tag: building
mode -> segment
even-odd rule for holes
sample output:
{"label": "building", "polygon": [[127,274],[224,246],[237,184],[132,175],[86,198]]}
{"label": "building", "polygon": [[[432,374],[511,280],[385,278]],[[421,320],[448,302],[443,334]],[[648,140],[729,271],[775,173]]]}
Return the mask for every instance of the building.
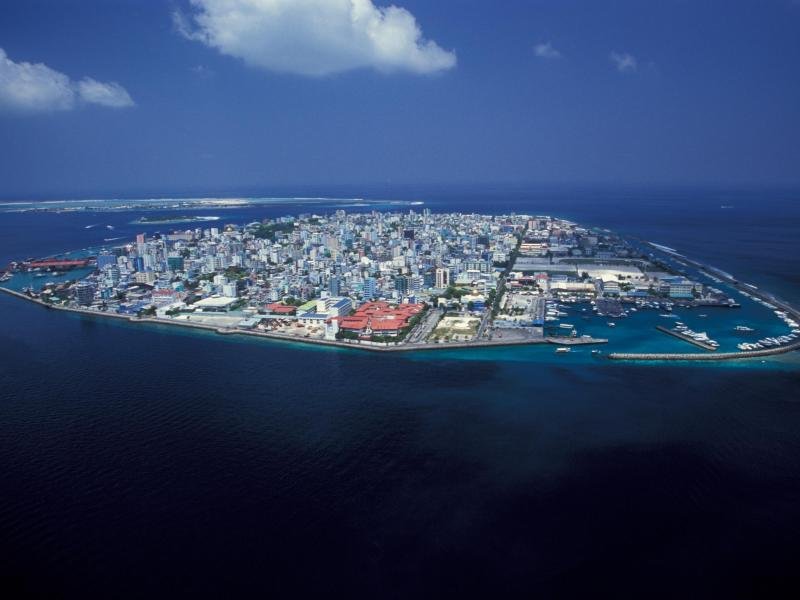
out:
{"label": "building", "polygon": [[134,279],[136,283],[141,283],[151,285],[156,281],[157,277],[156,273],[149,271],[141,271],[134,274]]}
{"label": "building", "polygon": [[236,298],[214,296],[203,299],[193,304],[193,307],[203,312],[228,312],[236,302]]}
{"label": "building", "polygon": [[394,337],[410,325],[410,320],[423,310],[423,306],[418,304],[402,304],[393,306],[386,302],[367,302],[356,310],[352,315],[339,318],[338,328],[344,331],[361,336],[369,336],[373,335]]}
{"label": "building", "polygon": [[403,295],[408,293],[409,287],[409,278],[402,276],[397,276],[394,280],[395,285],[395,289],[399,294]]}
{"label": "building", "polygon": [[364,279],[363,294],[363,299],[371,300],[377,297],[377,280],[373,277],[367,277]]}
{"label": "building", "polygon": [[74,287],[76,302],[80,305],[85,306],[89,306],[93,303],[96,287],[92,283],[85,281],[81,281]]}
{"label": "building", "polygon": [[170,271],[182,271],[184,268],[184,260],[182,256],[175,254],[167,256],[167,266]]}
{"label": "building", "polygon": [[440,289],[444,289],[450,286],[450,274],[448,269],[442,268],[437,268],[435,272],[435,287]]}
{"label": "building", "polygon": [[331,276],[328,283],[328,288],[331,296],[341,296],[341,278],[337,276]]}
{"label": "building", "polygon": [[102,270],[108,267],[116,266],[117,262],[117,258],[115,255],[108,253],[102,253],[97,256],[97,266],[98,270]]}

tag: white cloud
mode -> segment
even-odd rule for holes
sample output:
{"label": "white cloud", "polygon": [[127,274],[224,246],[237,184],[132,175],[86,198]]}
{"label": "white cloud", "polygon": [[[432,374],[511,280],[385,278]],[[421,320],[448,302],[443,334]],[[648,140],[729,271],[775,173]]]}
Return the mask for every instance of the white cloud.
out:
{"label": "white cloud", "polygon": [[107,83],[103,83],[87,77],[78,83],[77,87],[80,98],[86,102],[97,104],[108,107],[117,108],[121,108],[134,106],[134,102],[126,90],[118,84],[113,82]]}
{"label": "white cloud", "polygon": [[5,52],[0,47],[0,111],[29,112],[64,111],[73,109],[84,103],[88,103],[117,108],[133,106],[134,102],[123,87],[115,83],[103,83],[87,77],[79,82],[72,81],[68,76],[41,63],[15,62],[8,58]]}
{"label": "white cloud", "polygon": [[638,68],[638,61],[633,55],[626,53],[611,52],[610,57],[611,61],[619,72],[635,72]]}
{"label": "white cloud", "polygon": [[446,70],[456,66],[456,55],[425,39],[415,18],[408,10],[394,6],[376,7],[371,0],[190,0],[194,10],[190,16],[174,13],[175,28],[186,37],[203,43],[227,55],[242,59],[249,65],[275,71],[312,76],[322,76],[362,68],[373,68],[382,72],[403,71],[425,74]]}
{"label": "white cloud", "polygon": [[562,57],[562,54],[556,49],[552,45],[550,41],[544,43],[540,43],[534,46],[534,52],[535,56],[540,58],[547,59],[557,59]]}

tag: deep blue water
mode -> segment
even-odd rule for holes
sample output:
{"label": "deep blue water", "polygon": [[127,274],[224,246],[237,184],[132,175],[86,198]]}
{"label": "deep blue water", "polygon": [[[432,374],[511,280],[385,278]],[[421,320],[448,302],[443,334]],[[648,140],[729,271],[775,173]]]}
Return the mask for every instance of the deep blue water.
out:
{"label": "deep blue water", "polygon": [[[754,364],[685,366],[612,364],[580,356],[559,357],[531,348],[384,356],[131,325],[56,313],[2,296],[0,300],[0,568],[3,583],[57,596],[302,595],[391,597],[500,596],[767,596],[798,588],[797,552],[800,548],[800,364],[796,355]],[[327,195],[422,200],[433,210],[546,212],[664,243],[798,302],[800,298],[800,192],[790,190],[487,188],[334,189]],[[4,214],[0,214],[0,261],[96,246],[104,237],[130,236],[140,228],[127,224],[140,214]],[[219,213],[230,223],[309,210],[284,205]],[[114,224],[114,234],[84,225]]]}

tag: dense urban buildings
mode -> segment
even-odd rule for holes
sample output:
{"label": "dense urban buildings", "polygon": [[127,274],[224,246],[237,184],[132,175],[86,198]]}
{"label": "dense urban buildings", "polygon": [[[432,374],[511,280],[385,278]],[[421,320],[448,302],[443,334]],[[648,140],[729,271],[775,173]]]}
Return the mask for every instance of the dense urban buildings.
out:
{"label": "dense urban buildings", "polygon": [[[112,314],[136,316],[227,331],[244,331],[320,342],[413,347],[424,345],[522,343],[553,341],[568,345],[606,341],[579,333],[580,323],[565,323],[570,305],[607,319],[612,328],[618,319],[643,308],[671,311],[673,306],[734,308],[739,305],[725,293],[691,275],[667,251],[656,257],[653,245],[637,245],[609,231],[546,216],[439,213],[424,211],[351,213],[340,210],[328,215],[304,214],[237,225],[179,230],[149,236],[139,233],[134,241],[110,247],[91,257],[50,258],[14,264],[12,269],[45,277],[54,270],[87,267],[90,271],[85,277],[62,283],[46,283],[36,296],[48,304]],[[707,335],[677,323],[674,328],[659,327],[663,332],[712,352],[720,345]],[[792,342],[799,331],[786,312],[782,317],[793,330],[774,344]],[[742,343],[739,349],[750,352],[773,344],[773,339],[761,343]]]}

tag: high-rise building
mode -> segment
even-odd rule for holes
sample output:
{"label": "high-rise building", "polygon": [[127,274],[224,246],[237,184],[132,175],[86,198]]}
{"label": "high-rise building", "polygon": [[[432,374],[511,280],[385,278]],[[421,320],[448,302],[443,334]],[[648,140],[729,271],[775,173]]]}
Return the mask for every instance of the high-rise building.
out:
{"label": "high-rise building", "polygon": [[373,277],[367,277],[364,279],[363,296],[364,298],[369,300],[374,299],[377,295],[377,280]]}
{"label": "high-rise building", "polygon": [[435,272],[436,282],[436,288],[442,289],[447,288],[450,284],[450,274],[448,269],[444,268],[437,268]]}
{"label": "high-rise building", "polygon": [[95,291],[95,287],[92,283],[85,281],[80,281],[75,287],[75,298],[78,305],[87,306],[91,305],[94,299]]}
{"label": "high-rise building", "polygon": [[404,276],[398,276],[394,278],[395,288],[396,291],[402,294],[407,294],[409,287],[409,279]]}
{"label": "high-rise building", "polygon": [[117,262],[117,258],[115,255],[105,252],[97,256],[97,266],[98,270],[102,270],[107,267],[115,266]]}
{"label": "high-rise building", "polygon": [[328,288],[331,295],[336,297],[340,296],[341,290],[341,278],[337,276],[331,276],[328,283]]}
{"label": "high-rise building", "polygon": [[167,266],[170,271],[182,271],[184,267],[184,260],[182,256],[174,254],[167,257]]}
{"label": "high-rise building", "polygon": [[234,281],[230,283],[226,283],[222,285],[222,296],[227,297],[235,298],[238,294],[237,289],[237,285]]}

